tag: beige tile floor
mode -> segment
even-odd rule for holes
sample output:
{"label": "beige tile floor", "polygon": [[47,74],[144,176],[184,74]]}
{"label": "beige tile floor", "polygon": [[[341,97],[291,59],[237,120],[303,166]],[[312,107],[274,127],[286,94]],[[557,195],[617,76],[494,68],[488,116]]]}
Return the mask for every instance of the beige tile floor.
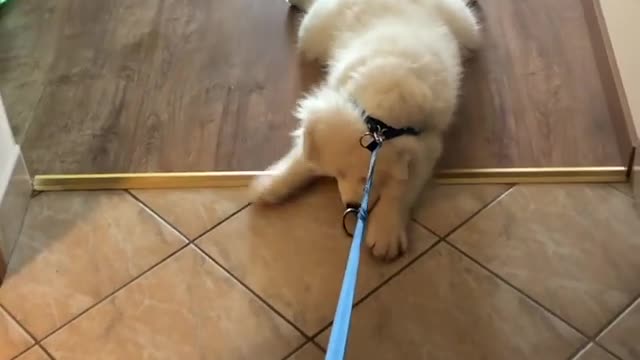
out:
{"label": "beige tile floor", "polygon": [[[19,243],[10,262],[7,279],[0,290],[0,360],[103,359],[323,359],[350,241],[340,229],[341,206],[333,184],[322,184],[285,205],[268,208],[248,205],[244,189],[159,191],[42,193],[33,198]],[[520,185],[516,186],[445,186],[429,190],[411,228],[412,247],[406,256],[393,263],[380,263],[363,254],[349,352],[349,359],[490,359],[523,359],[640,360],[640,222],[627,189],[605,185]]]}

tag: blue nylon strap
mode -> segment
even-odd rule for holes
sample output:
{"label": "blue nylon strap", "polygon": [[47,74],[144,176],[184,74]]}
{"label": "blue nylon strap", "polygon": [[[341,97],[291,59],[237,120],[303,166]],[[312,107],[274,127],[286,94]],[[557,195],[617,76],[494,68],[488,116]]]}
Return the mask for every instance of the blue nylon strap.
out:
{"label": "blue nylon strap", "polygon": [[379,142],[377,147],[372,150],[367,179],[363,192],[363,196],[357,219],[342,285],[326,355],[325,360],[343,360],[345,356],[348,340],[353,305],[356,289],[361,245],[366,233],[366,226],[368,215],[369,194],[373,184],[373,176],[378,152],[382,146],[382,142]]}

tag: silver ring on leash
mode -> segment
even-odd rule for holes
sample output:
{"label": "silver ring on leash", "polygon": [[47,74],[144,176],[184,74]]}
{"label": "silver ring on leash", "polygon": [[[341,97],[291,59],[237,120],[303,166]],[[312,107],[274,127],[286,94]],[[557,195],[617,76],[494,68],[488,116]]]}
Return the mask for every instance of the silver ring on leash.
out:
{"label": "silver ring on leash", "polygon": [[369,132],[367,132],[360,137],[360,143],[361,147],[366,148],[372,143],[370,142],[376,141],[376,138],[373,133]]}
{"label": "silver ring on leash", "polygon": [[347,224],[347,218],[350,214],[354,214],[357,220],[357,214],[358,216],[359,209],[355,208],[347,208],[343,214],[342,220],[343,228],[343,229],[348,236],[353,236],[353,233],[348,229]]}

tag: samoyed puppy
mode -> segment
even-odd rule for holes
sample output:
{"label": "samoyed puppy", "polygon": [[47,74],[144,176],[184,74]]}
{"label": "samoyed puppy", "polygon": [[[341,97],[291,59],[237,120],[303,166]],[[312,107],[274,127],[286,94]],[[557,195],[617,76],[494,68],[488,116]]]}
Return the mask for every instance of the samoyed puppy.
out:
{"label": "samoyed puppy", "polygon": [[296,113],[300,127],[293,132],[293,145],[289,153],[270,167],[267,174],[255,179],[251,186],[255,203],[280,203],[317,177],[332,177],[336,179],[342,201],[346,207],[359,207],[366,178],[371,152],[360,145],[360,139],[368,130],[364,114],[370,115],[396,129],[408,127],[417,130],[417,134],[407,134],[385,141],[379,152],[369,206],[372,210],[369,218],[366,242],[376,257],[391,260],[405,252],[408,246],[407,232],[414,206],[431,175],[442,150],[443,134],[451,123],[459,93],[463,57],[480,46],[481,38],[477,19],[467,0],[290,0],[290,4],[302,10],[305,14],[299,29],[298,39],[300,54],[306,58],[327,65],[326,81],[299,101]]}

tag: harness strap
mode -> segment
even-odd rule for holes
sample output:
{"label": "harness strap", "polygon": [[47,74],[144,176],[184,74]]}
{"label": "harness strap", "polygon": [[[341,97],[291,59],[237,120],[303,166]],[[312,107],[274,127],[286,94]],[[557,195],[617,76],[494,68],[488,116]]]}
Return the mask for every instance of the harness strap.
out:
{"label": "harness strap", "polygon": [[[377,148],[382,141],[390,140],[403,135],[417,136],[422,132],[416,128],[410,127],[396,128],[389,125],[377,118],[363,112],[363,117],[369,132],[362,137],[372,137],[371,141],[367,144],[363,144],[363,139],[361,139],[361,145],[372,152],[376,148]],[[377,134],[381,139],[374,139]]]}

